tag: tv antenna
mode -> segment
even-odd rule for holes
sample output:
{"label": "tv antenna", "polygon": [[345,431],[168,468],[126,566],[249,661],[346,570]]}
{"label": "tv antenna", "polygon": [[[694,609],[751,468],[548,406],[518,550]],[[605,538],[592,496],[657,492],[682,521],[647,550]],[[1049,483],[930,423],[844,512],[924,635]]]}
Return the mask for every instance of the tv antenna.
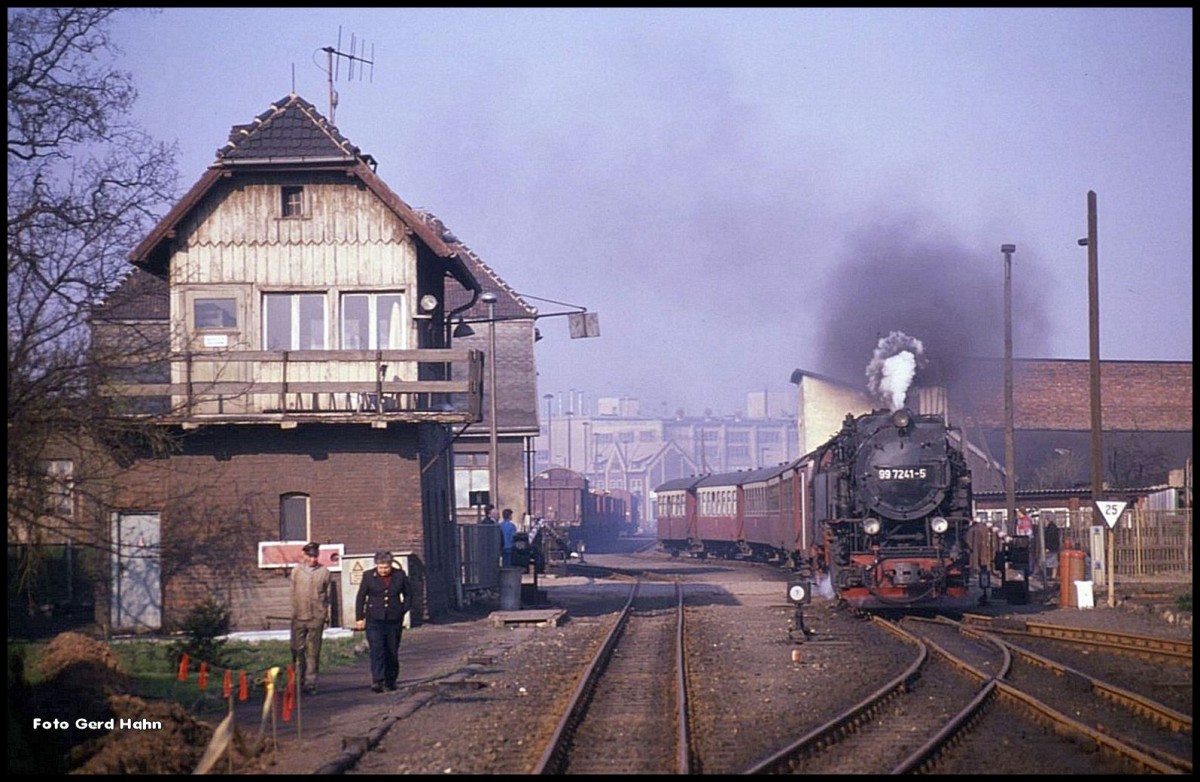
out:
{"label": "tv antenna", "polygon": [[358,77],[361,82],[368,65],[370,68],[369,79],[373,84],[374,44],[371,44],[370,60],[367,56],[367,48],[365,39],[359,39],[351,33],[349,52],[342,51],[342,29],[339,25],[338,42],[337,47],[327,46],[322,49],[327,55],[327,64],[326,69],[328,81],[329,105],[329,122],[335,124],[335,114],[338,103],[338,94],[334,88],[335,80],[340,77],[340,58],[345,58],[348,62],[348,72],[347,81],[353,81],[355,77],[355,64],[358,63]]}

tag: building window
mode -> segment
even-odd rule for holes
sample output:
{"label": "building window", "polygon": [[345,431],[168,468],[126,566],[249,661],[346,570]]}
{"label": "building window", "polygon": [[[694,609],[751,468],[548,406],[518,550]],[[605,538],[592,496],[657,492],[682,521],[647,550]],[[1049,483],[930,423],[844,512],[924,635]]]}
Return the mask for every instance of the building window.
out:
{"label": "building window", "polygon": [[309,520],[309,495],[295,493],[280,495],[280,539],[284,541],[303,541],[307,542],[310,538]]}
{"label": "building window", "polygon": [[780,442],[780,432],[776,430],[759,430],[758,441],[762,443],[776,443]]}
{"label": "building window", "polygon": [[49,515],[53,515],[65,518],[73,518],[73,460],[50,460],[39,463],[44,477],[44,512]]}
{"label": "building window", "polygon": [[341,345],[344,350],[370,350],[405,349],[407,345],[407,331],[405,319],[404,293],[356,293],[343,295],[341,301]]}
{"label": "building window", "polygon": [[731,430],[727,432],[727,442],[732,443],[749,443],[749,432],[745,430]]}
{"label": "building window", "polygon": [[638,432],[638,438],[639,442],[657,442],[657,432],[650,430],[646,430]]}
{"label": "building window", "polygon": [[634,440],[634,433],[630,431],[623,431],[618,433],[618,438],[619,442],[624,443],[632,443]]}
{"label": "building window", "polygon": [[264,294],[264,350],[324,350],[326,345],[326,306],[324,293],[305,293],[301,294],[279,293]]}
{"label": "building window", "polygon": [[595,443],[605,445],[613,443],[614,438],[612,433],[595,433]]}
{"label": "building window", "polygon": [[237,325],[236,308],[236,300],[232,298],[198,298],[193,301],[194,309],[194,323],[197,330],[217,329],[222,330],[235,329]]}
{"label": "building window", "polygon": [[471,509],[470,493],[478,491],[490,491],[490,479],[488,467],[488,453],[454,453],[456,505],[461,509]]}
{"label": "building window", "polygon": [[303,205],[303,187],[297,186],[284,186],[281,188],[282,202],[282,216],[286,218],[298,218],[304,216]]}

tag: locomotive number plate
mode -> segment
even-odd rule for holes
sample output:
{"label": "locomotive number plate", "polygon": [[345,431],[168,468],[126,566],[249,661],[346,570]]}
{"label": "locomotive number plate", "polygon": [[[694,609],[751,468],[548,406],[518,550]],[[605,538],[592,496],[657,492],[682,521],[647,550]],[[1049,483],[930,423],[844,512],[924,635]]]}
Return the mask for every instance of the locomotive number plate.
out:
{"label": "locomotive number plate", "polygon": [[913,480],[922,480],[928,478],[928,469],[924,467],[918,468],[897,468],[877,467],[878,479],[882,481]]}

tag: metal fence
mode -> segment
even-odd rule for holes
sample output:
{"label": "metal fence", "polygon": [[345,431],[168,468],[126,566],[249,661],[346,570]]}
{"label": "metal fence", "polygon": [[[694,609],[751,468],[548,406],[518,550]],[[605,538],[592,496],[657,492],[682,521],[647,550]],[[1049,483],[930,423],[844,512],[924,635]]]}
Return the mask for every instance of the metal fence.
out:
{"label": "metal fence", "polygon": [[461,568],[461,584],[464,594],[468,596],[476,592],[499,589],[500,574],[501,534],[498,524],[463,524],[458,524]]}
{"label": "metal fence", "polygon": [[[1193,568],[1193,534],[1191,509],[1169,510],[1130,509],[1124,511],[1115,525],[1115,575],[1119,578],[1131,579],[1161,577],[1175,577],[1190,582]],[[1060,526],[1060,535],[1064,545],[1069,540],[1072,547],[1087,552],[1092,551],[1094,517],[1092,508],[1069,512],[1066,526]],[[1107,524],[1103,529],[1107,539]]]}

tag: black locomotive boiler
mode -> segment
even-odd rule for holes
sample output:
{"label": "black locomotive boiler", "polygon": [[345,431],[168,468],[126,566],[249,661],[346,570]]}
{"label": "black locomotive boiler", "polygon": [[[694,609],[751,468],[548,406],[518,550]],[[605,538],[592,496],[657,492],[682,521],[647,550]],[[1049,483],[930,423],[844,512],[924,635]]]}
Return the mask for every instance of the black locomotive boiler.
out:
{"label": "black locomotive boiler", "polygon": [[971,522],[971,475],[961,448],[961,441],[939,415],[914,415],[909,409],[879,410],[857,417],[847,416],[839,433],[811,455],[813,497],[817,569],[828,572],[835,593],[856,608],[871,609],[925,606],[941,608],[967,608],[970,582],[969,555],[965,534]]}

